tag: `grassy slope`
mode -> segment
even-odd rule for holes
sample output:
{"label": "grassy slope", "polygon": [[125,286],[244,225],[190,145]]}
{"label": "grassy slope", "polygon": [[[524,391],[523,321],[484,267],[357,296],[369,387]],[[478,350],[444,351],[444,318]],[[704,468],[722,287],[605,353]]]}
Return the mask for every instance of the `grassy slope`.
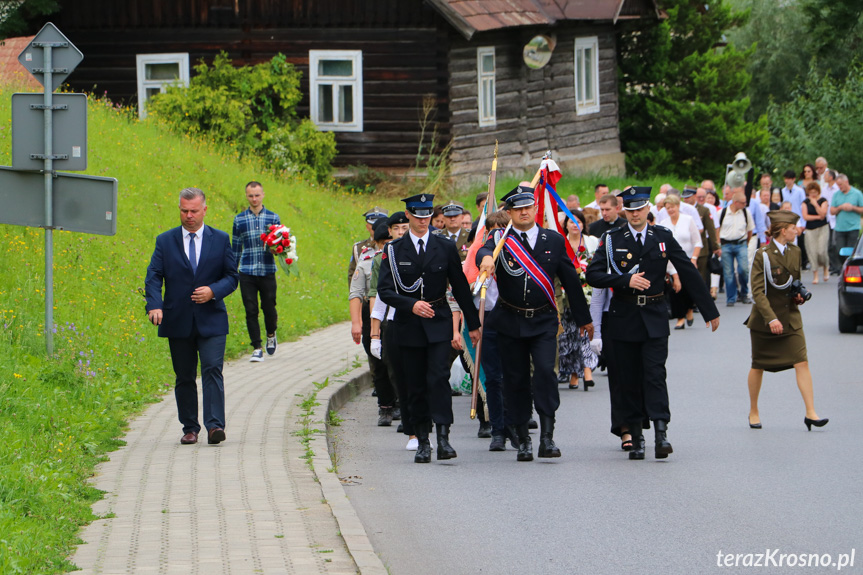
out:
{"label": "grassy slope", "polygon": [[[79,526],[93,519],[89,505],[100,495],[85,484],[94,466],[107,451],[117,448],[125,420],[173,387],[167,342],[156,337],[156,330],[146,322],[141,296],[136,291],[143,281],[156,234],[180,224],[176,197],[181,188],[197,185],[208,194],[207,224],[229,232],[234,214],[244,207],[243,185],[252,178],[264,182],[267,207],[276,211],[299,238],[300,279],[279,276],[280,338],[289,340],[320,326],[347,319],[345,271],[351,240],[365,235],[362,214],[370,200],[314,187],[299,181],[277,181],[250,162],[241,162],[149,125],[128,121],[127,115],[95,101],[89,108],[89,174],[116,177],[119,181],[118,234],[110,237],[55,231],[55,358],[44,358],[44,231],[33,228],[0,225],[0,438],[0,573],[45,573],[69,569],[65,559],[74,544]],[[232,357],[249,350],[240,297],[237,292],[228,301],[231,329],[227,350]],[[10,91],[0,91],[0,164],[10,165]],[[381,202],[394,209],[396,200]],[[39,190],[20,190],[24,193],[43,193]]]}

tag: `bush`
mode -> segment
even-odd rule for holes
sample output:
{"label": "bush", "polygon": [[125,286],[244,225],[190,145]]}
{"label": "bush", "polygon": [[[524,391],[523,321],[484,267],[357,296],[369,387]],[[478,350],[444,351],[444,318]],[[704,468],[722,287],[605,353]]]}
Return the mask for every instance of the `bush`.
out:
{"label": "bush", "polygon": [[148,103],[148,114],[164,122],[177,132],[194,136],[206,135],[217,142],[232,145],[240,155],[256,154],[270,161],[274,170],[296,172],[321,182],[329,176],[332,161],[336,154],[334,134],[318,132],[310,120],[297,121],[296,107],[302,97],[299,87],[301,75],[280,53],[270,61],[253,66],[234,67],[224,51],[215,58],[212,67],[202,62],[195,67],[196,75],[191,79],[188,87],[170,86],[165,93],[157,95]]}
{"label": "bush", "polygon": [[387,180],[387,175],[380,171],[373,169],[366,165],[348,166],[351,176],[342,183],[344,189],[350,193],[358,193],[369,194],[374,193],[379,185]]}
{"label": "bush", "polygon": [[859,152],[863,145],[863,64],[855,61],[844,80],[835,80],[828,74],[819,74],[819,66],[813,61],[806,81],[795,93],[790,102],[782,104],[771,103],[768,109],[769,127],[769,147],[765,160],[765,169],[779,172],[788,169],[799,170],[804,163],[811,162],[818,156],[825,156],[832,167],[848,175],[853,185],[859,186],[863,178],[863,163]]}

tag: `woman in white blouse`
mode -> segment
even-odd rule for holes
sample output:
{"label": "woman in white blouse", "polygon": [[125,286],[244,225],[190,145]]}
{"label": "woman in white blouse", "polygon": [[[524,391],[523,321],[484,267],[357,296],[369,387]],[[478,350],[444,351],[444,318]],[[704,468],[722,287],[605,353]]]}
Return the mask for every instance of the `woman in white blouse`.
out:
{"label": "woman in white blouse", "polygon": [[[690,259],[693,265],[697,265],[698,256],[703,246],[700,233],[693,219],[688,215],[680,212],[680,200],[678,196],[670,195],[665,202],[665,208],[669,217],[658,224],[666,227],[672,231],[675,238]],[[675,329],[685,329],[685,324],[691,326],[693,322],[693,303],[683,290],[676,292],[669,290],[669,295],[671,303],[672,315],[678,320]]]}

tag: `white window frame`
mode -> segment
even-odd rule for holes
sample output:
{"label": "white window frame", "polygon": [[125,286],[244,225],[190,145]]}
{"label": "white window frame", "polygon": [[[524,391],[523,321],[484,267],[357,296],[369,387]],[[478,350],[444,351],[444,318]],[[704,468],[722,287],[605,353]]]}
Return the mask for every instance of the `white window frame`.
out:
{"label": "white window frame", "polygon": [[[188,88],[190,75],[189,68],[189,53],[167,53],[165,54],[138,54],[136,57],[137,79],[138,102],[139,118],[144,119],[147,115],[146,111],[147,89],[158,88],[163,94],[168,86],[176,83]],[[145,73],[147,64],[178,64],[180,76],[173,80],[147,80]]]}
{"label": "white window frame", "polygon": [[[479,127],[492,127],[496,125],[496,63],[495,47],[477,47],[477,84],[478,96],[477,101],[478,123]],[[494,68],[492,72],[483,72],[482,62],[484,57],[491,54],[493,60]],[[491,114],[483,115],[483,103],[489,95],[491,104]]]}
{"label": "white window frame", "polygon": [[[574,73],[575,105],[577,115],[582,115],[600,112],[599,65],[598,37],[575,38],[574,59]],[[580,87],[584,82],[583,72],[589,69],[592,75],[592,93],[583,98],[580,97]],[[592,61],[584,65],[584,49],[591,49]]]}
{"label": "white window frame", "polygon": [[[322,131],[345,132],[363,132],[363,91],[362,50],[309,50],[310,108],[311,119],[318,129]],[[318,86],[322,83],[326,83],[334,86],[349,85],[353,87],[353,121],[349,123],[336,121],[335,109],[333,122],[319,122],[318,117],[320,103]],[[353,64],[353,75],[349,77],[345,76],[331,77],[320,76],[318,63],[322,60],[350,60]],[[332,101],[336,102],[335,96]]]}

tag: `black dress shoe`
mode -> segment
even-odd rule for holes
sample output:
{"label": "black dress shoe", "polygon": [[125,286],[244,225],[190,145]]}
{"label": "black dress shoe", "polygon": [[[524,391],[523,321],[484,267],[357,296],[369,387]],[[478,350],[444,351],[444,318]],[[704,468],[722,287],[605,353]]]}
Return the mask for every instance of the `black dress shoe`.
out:
{"label": "black dress shoe", "polygon": [[518,439],[518,446],[517,461],[532,461],[533,459],[531,437],[530,439],[529,430],[527,425],[521,425],[516,428]]}
{"label": "black dress shoe", "polygon": [[519,447],[519,443],[517,431],[515,426],[511,425],[504,427],[504,433],[505,437],[509,438],[511,447],[517,450]]}
{"label": "black dress shoe", "polygon": [[490,423],[486,422],[481,422],[477,434],[477,438],[492,438],[492,428]]}
{"label": "black dress shoe", "polygon": [[397,406],[393,408],[392,415],[392,420],[397,421],[401,420],[401,412],[400,407]]}
{"label": "black dress shoe", "polygon": [[630,430],[629,432],[632,437],[632,448],[629,452],[629,460],[645,460],[645,440],[642,431],[641,425],[637,426],[629,426]]}
{"label": "black dress shoe", "polygon": [[399,423],[398,427],[397,428],[397,433],[403,433],[404,431],[404,427],[403,423]]}
{"label": "black dress shoe", "polygon": [[673,329],[676,330],[681,330],[685,329],[685,325],[683,324],[679,324],[681,325],[675,325]]}
{"label": "black dress shoe", "polygon": [[693,326],[694,321],[694,317],[693,319],[686,319],[686,325],[690,327]]}
{"label": "black dress shoe", "polygon": [[583,383],[584,383],[584,390],[587,391],[590,387],[594,387],[594,381],[585,379]]}
{"label": "black dress shoe", "polygon": [[663,459],[667,458],[669,454],[673,453],[673,448],[666,436],[667,428],[667,423],[662,420],[657,420],[655,423],[655,459]]}
{"label": "black dress shoe", "polygon": [[492,435],[492,440],[489,446],[489,451],[495,452],[504,451],[506,450],[506,438],[502,435]]}
{"label": "black dress shoe", "polygon": [[217,444],[221,442],[226,440],[226,436],[224,430],[220,428],[214,428],[209,430],[208,435],[208,444]]}
{"label": "black dress shoe", "polygon": [[752,429],[762,429],[762,425],[760,422],[758,423],[753,424],[752,422],[748,420],[749,426]]}
{"label": "black dress shoe", "polygon": [[438,424],[437,427],[437,449],[436,456],[437,460],[446,460],[456,458],[457,454],[453,447],[450,444],[448,440],[449,430],[449,426]]}
{"label": "black dress shoe", "polygon": [[811,431],[811,426],[820,427],[818,428],[825,426],[830,419],[826,418],[815,420],[804,417],[804,423],[806,426],[808,431]]}
{"label": "black dress shoe", "polygon": [[561,456],[561,452],[555,444],[553,440],[554,422],[554,417],[548,416],[540,415],[540,419],[541,431],[538,452],[538,457],[543,458],[556,458]]}
{"label": "black dress shoe", "polygon": [[528,423],[527,425],[528,429],[538,429],[538,424],[536,420],[532,418],[531,418]]}

